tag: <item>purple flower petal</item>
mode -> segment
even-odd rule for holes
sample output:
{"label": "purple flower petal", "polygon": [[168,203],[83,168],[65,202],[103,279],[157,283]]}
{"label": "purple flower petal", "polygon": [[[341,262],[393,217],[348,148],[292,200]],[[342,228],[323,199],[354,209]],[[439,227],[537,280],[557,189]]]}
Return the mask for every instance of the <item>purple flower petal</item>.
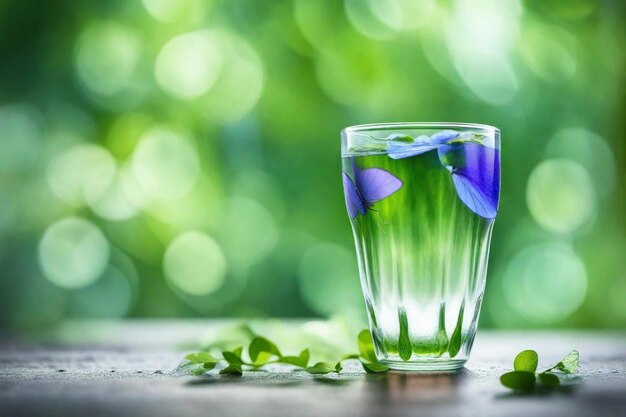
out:
{"label": "purple flower petal", "polygon": [[450,130],[444,130],[433,134],[430,138],[430,139],[432,143],[441,144],[445,143],[453,139],[457,138],[460,134],[459,132]]}
{"label": "purple flower petal", "polygon": [[462,202],[475,213],[482,217],[491,219],[496,217],[498,208],[500,187],[500,155],[499,150],[470,142],[460,144],[442,145],[438,150],[440,161],[451,173],[453,182],[458,195]]}
{"label": "purple flower petal", "polygon": [[343,176],[343,180],[344,194],[346,202],[347,211],[351,219],[354,219],[359,213],[364,214],[366,213],[366,207],[359,194],[358,193],[355,183],[352,180],[345,172],[342,172]]}
{"label": "purple flower petal", "polygon": [[355,181],[357,190],[363,201],[368,206],[389,196],[397,191],[403,186],[403,182],[398,178],[386,170],[379,168],[355,169]]}

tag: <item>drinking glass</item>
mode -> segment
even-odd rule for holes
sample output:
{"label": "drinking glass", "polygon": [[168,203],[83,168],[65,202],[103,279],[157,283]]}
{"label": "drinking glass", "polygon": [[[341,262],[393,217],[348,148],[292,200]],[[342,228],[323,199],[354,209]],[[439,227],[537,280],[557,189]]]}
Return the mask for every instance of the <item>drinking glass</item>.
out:
{"label": "drinking glass", "polygon": [[390,123],[347,127],[342,132],[342,176],[347,209],[353,231],[361,284],[377,358],[391,369],[402,370],[447,371],[461,368],[468,359],[474,338],[484,292],[491,233],[498,209],[500,188],[500,134],[498,129],[488,125],[456,123]]}

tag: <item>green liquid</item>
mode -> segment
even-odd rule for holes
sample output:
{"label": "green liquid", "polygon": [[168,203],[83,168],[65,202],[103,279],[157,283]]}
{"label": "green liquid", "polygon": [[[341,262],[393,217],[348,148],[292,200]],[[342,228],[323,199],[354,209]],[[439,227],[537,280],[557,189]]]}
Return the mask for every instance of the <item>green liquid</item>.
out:
{"label": "green liquid", "polygon": [[435,150],[417,156],[395,160],[385,154],[343,157],[343,169],[352,179],[354,165],[362,169],[374,167],[385,169],[403,181],[403,186],[396,192],[371,206],[365,215],[358,215],[351,220],[358,257],[362,287],[369,316],[373,337],[379,356],[390,362],[430,360],[434,361],[453,358],[464,362],[467,358],[474,337],[484,289],[490,238],[494,220],[483,218],[473,212],[459,199],[450,174],[442,165]]}

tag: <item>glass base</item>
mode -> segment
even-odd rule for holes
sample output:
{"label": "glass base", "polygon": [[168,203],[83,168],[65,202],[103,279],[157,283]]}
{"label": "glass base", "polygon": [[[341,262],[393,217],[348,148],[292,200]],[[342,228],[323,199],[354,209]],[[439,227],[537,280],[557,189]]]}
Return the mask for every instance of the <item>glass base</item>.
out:
{"label": "glass base", "polygon": [[432,372],[453,372],[458,370],[463,367],[466,362],[464,359],[435,359],[421,360],[405,361],[389,359],[384,359],[379,361],[388,367],[392,370],[405,371]]}

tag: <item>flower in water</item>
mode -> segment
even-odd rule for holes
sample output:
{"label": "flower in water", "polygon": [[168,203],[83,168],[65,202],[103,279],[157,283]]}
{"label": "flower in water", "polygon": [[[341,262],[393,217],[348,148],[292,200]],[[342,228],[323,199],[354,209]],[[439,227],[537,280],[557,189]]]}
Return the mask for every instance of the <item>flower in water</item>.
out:
{"label": "flower in water", "polygon": [[407,136],[395,135],[388,136],[388,156],[393,159],[400,159],[419,155],[437,149],[440,161],[448,170],[451,174],[453,183],[459,197],[463,203],[475,213],[482,217],[490,219],[496,217],[498,207],[500,186],[500,157],[499,150],[482,145],[472,132],[461,133],[450,130],[444,130],[429,136],[423,135],[413,139]]}
{"label": "flower in water", "polygon": [[343,183],[347,209],[351,219],[356,218],[359,213],[365,215],[367,211],[374,203],[387,197],[399,190],[403,185],[402,181],[386,170],[379,168],[360,169],[355,167],[354,172],[354,181],[350,178],[346,172],[343,172]]}
{"label": "flower in water", "polygon": [[445,130],[429,136],[423,135],[416,138],[412,141],[404,140],[397,140],[401,138],[406,138],[406,136],[392,135],[387,138],[392,140],[390,140],[387,151],[388,151],[388,156],[394,159],[400,159],[419,155],[437,148],[443,144],[455,139],[459,136],[459,132],[449,130]]}
{"label": "flower in water", "polygon": [[482,217],[490,219],[496,217],[498,208],[500,185],[500,157],[499,150],[476,143],[470,142],[443,145],[438,148],[439,159],[451,174],[454,185],[458,195],[462,202],[475,213]]}

